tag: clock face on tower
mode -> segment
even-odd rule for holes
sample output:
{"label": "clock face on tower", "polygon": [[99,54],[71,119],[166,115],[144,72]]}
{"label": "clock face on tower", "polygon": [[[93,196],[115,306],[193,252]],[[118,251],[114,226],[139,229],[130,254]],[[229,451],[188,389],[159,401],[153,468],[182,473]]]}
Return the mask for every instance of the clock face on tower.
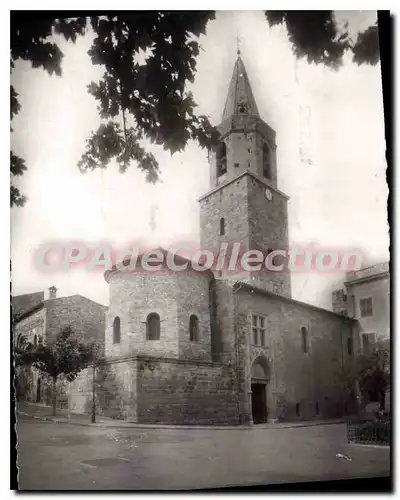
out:
{"label": "clock face on tower", "polygon": [[265,190],[265,196],[268,201],[271,201],[272,199],[272,193],[267,187]]}

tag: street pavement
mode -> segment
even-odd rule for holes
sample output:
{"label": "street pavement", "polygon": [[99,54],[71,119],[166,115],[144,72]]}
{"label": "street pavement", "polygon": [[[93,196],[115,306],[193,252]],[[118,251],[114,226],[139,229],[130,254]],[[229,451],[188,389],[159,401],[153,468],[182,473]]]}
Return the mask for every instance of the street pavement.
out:
{"label": "street pavement", "polygon": [[[291,482],[388,476],[390,472],[390,449],[386,447],[373,447],[347,444],[344,424],[338,424],[285,428],[244,428],[239,430],[157,428],[149,429],[122,427],[118,428],[94,426],[86,426],[37,420],[28,416],[17,415],[18,461],[19,490],[178,490],[287,483]],[[337,453],[351,458],[336,457]]]}

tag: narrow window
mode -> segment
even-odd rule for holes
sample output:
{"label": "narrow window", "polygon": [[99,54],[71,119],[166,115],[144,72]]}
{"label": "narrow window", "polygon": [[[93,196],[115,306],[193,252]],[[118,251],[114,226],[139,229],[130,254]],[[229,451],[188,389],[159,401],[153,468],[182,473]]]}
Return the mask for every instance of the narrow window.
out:
{"label": "narrow window", "polygon": [[35,333],[34,338],[34,342],[33,342],[35,349],[37,346],[37,336]]}
{"label": "narrow window", "polygon": [[221,142],[217,147],[216,156],[217,176],[219,177],[227,172],[227,159],[226,146],[225,142]]}
{"label": "narrow window", "polygon": [[259,317],[260,337],[259,341],[261,346],[264,346],[265,344],[265,321],[263,317]]}
{"label": "narrow window", "polygon": [[22,350],[26,344],[26,340],[24,336],[20,334],[19,339],[17,343],[17,347],[21,348]]}
{"label": "narrow window", "polygon": [[307,331],[307,330],[305,326],[301,327],[301,333],[302,347],[303,353],[307,353],[308,351]]}
{"label": "narrow window", "polygon": [[38,344],[41,345],[43,344],[43,340],[42,335],[39,335],[38,340]]}
{"label": "narrow window", "polygon": [[117,315],[117,317],[115,317],[113,324],[113,344],[119,344],[120,342],[120,319]]}
{"label": "narrow window", "polygon": [[315,414],[318,415],[319,415],[319,405],[317,401],[315,404]]}
{"label": "narrow window", "polygon": [[360,309],[361,317],[368,317],[373,316],[372,298],[370,297],[371,298],[361,299],[360,302]]}
{"label": "narrow window", "polygon": [[353,355],[353,344],[352,339],[350,336],[347,340],[347,347],[348,355]]}
{"label": "narrow window", "polygon": [[271,159],[270,150],[267,144],[265,143],[264,142],[262,151],[263,157],[263,176],[266,178],[270,179],[271,175]]}
{"label": "narrow window", "polygon": [[252,326],[253,344],[256,345],[261,346],[265,346],[266,319],[266,318],[262,316],[252,315]]}
{"label": "narrow window", "polygon": [[369,354],[370,352],[370,341],[369,336],[368,334],[364,334],[362,335],[363,345],[363,353],[365,354]]}
{"label": "narrow window", "polygon": [[257,323],[257,316],[253,315],[252,318],[252,326],[253,340],[253,344],[256,345],[257,345],[258,341],[258,337],[257,332],[258,334]]}
{"label": "narrow window", "polygon": [[156,313],[152,313],[148,315],[146,323],[146,336],[147,340],[160,340],[160,318],[158,314]]}
{"label": "narrow window", "polygon": [[222,218],[220,220],[220,235],[225,235],[225,220],[226,219]]}
{"label": "narrow window", "polygon": [[300,414],[300,405],[298,402],[296,405],[296,416],[298,416],[299,418]]}
{"label": "narrow window", "polygon": [[190,341],[191,341],[195,342],[199,340],[199,330],[198,319],[196,315],[191,315],[190,318],[190,323],[189,327],[190,333]]}

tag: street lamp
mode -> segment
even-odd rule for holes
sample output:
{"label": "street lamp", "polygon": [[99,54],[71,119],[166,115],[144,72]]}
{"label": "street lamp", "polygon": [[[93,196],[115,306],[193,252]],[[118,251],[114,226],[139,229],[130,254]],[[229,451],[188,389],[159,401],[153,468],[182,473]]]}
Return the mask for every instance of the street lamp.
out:
{"label": "street lamp", "polygon": [[92,344],[92,366],[93,370],[92,385],[92,408],[91,419],[91,423],[95,423],[96,419],[96,414],[95,393],[95,386],[96,378],[95,379],[96,372],[95,374],[96,369],[96,365],[95,360],[96,362],[95,353],[95,346],[96,345]]}

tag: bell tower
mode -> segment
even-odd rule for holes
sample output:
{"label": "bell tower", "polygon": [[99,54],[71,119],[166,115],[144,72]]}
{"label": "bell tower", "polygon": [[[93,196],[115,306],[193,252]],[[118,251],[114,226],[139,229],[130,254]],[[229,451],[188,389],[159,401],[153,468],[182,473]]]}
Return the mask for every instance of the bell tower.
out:
{"label": "bell tower", "polygon": [[[201,236],[201,247],[218,253],[222,243],[232,244],[239,243],[242,252],[259,249],[266,256],[274,250],[288,250],[287,196],[277,188],[278,177],[277,173],[275,131],[261,119],[244,64],[238,49],[238,55],[234,68],[227,95],[220,125],[217,127],[220,133],[220,142],[210,154],[210,191],[200,198]],[[291,297],[290,276],[288,270],[276,271],[266,270],[263,263],[261,270],[249,272],[241,269],[237,278],[268,290]],[[279,255],[274,258],[274,265],[279,266],[284,258]]]}

